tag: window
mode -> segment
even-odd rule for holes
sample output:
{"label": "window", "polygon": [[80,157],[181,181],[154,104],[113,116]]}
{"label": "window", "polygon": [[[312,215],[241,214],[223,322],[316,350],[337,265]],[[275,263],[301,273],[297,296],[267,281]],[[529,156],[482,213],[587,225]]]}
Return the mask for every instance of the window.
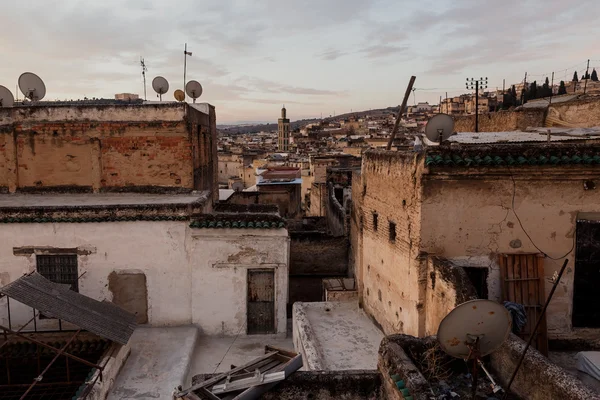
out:
{"label": "window", "polygon": [[373,230],[376,231],[377,231],[378,227],[378,215],[377,213],[373,213]]}
{"label": "window", "polygon": [[389,241],[393,243],[395,242],[396,238],[396,225],[395,223],[390,221],[389,224]]}
{"label": "window", "polygon": [[36,255],[37,271],[39,273],[47,279],[55,283],[70,285],[71,290],[78,292],[78,278],[77,255]]}

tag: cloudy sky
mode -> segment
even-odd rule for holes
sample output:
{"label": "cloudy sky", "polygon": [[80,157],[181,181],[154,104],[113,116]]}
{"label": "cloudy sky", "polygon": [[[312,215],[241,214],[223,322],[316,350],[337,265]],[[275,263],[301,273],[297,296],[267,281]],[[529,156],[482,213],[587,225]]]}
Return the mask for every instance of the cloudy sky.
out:
{"label": "cloudy sky", "polygon": [[165,98],[171,99],[173,91],[183,85],[183,45],[188,42],[188,78],[200,81],[205,89],[201,100],[216,105],[218,123],[276,120],[281,106],[285,102],[290,119],[324,116],[358,110],[391,106],[400,103],[410,75],[417,75],[413,100],[437,103],[440,95],[462,93],[466,77],[488,76],[490,87],[501,87],[503,78],[512,83],[522,81],[525,72],[539,81],[554,70],[557,80],[570,78],[575,70],[584,71],[587,58],[600,67],[600,25],[596,20],[597,2],[593,0],[427,0],[411,1],[389,0],[172,0],[1,0],[0,26],[5,34],[0,37],[0,83],[14,91],[18,76],[25,71],[35,72],[45,80],[49,100],[91,97],[111,97],[120,91],[144,94],[139,59],[143,56],[148,67],[147,80],[148,99],[156,99],[150,81],[159,74],[169,79],[171,87]]}

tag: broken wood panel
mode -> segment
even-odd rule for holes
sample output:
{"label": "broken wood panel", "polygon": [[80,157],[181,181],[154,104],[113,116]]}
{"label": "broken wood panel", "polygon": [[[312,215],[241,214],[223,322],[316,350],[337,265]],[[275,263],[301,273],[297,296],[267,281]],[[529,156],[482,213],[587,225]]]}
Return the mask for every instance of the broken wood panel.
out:
{"label": "broken wood panel", "polygon": [[[502,301],[508,301],[521,304],[525,307],[527,318],[527,323],[518,335],[525,340],[529,340],[541,311],[542,306],[545,302],[543,256],[536,254],[506,254],[500,256],[500,261],[502,293]],[[546,317],[544,316],[533,343],[534,347],[543,354],[547,355],[548,348],[547,339],[547,330]]]}

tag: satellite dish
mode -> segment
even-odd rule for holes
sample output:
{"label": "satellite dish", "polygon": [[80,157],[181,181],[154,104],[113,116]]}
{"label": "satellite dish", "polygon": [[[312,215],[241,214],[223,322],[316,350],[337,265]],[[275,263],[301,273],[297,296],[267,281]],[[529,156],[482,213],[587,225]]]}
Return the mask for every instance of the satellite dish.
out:
{"label": "satellite dish", "polygon": [[454,120],[450,115],[446,114],[437,114],[428,120],[426,127],[425,132],[426,137],[432,142],[441,142],[447,140],[454,132]]}
{"label": "satellite dish", "polygon": [[46,88],[44,82],[36,74],[29,72],[25,72],[19,77],[18,82],[19,87],[24,96],[31,101],[38,101],[44,98],[46,92]]}
{"label": "satellite dish", "polygon": [[453,309],[442,321],[439,326],[437,337],[443,351],[453,357],[465,359],[474,354],[472,350],[474,343],[478,342],[478,357],[486,356],[499,348],[509,335],[511,326],[511,319],[510,315],[504,306],[491,300],[473,300],[464,303]]}
{"label": "satellite dish", "polygon": [[192,99],[195,104],[195,100],[201,96],[203,91],[202,87],[200,83],[194,80],[187,82],[185,89],[187,94],[187,95],[191,97]]}
{"label": "satellite dish", "polygon": [[158,93],[160,97],[161,102],[162,100],[162,94],[164,94],[168,92],[169,86],[168,82],[165,78],[161,76],[158,76],[154,78],[152,82],[152,86],[156,93]]}
{"label": "satellite dish", "polygon": [[472,300],[459,305],[450,312],[441,322],[438,329],[437,338],[441,348],[444,352],[453,357],[460,358],[466,361],[472,361],[473,368],[471,373],[473,378],[472,387],[472,398],[476,399],[478,368],[481,367],[491,380],[494,393],[502,389],[495,383],[479,359],[490,354],[499,348],[509,335],[511,327],[511,318],[509,313],[503,305],[490,300]]}
{"label": "satellite dish", "polygon": [[0,107],[13,107],[14,103],[14,98],[11,91],[5,87],[4,86],[0,86]]}
{"label": "satellite dish", "polygon": [[185,97],[185,95],[183,91],[179,89],[178,89],[174,92],[174,96],[176,100],[180,102],[184,101]]}

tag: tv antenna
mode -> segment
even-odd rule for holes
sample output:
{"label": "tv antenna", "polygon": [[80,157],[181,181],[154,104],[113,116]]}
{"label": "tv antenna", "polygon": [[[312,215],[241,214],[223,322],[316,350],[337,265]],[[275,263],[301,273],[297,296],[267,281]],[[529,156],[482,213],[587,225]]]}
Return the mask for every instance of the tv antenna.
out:
{"label": "tv antenna", "polygon": [[190,80],[192,81],[187,82],[185,89],[186,92],[188,96],[189,96],[193,99],[193,103],[195,103],[197,98],[199,98],[202,94],[203,90],[202,85],[198,82],[194,80]]}
{"label": "tv antenna", "polygon": [[144,99],[146,102],[146,78],[145,73],[146,75],[147,68],[145,64],[145,61],[143,57],[140,57],[140,63],[142,70],[143,81],[144,87]]}
{"label": "tv antenna", "polygon": [[437,114],[429,119],[426,126],[425,131],[426,138],[435,143],[440,143],[448,139],[454,132],[454,121],[452,117],[447,114]]}
{"label": "tv antenna", "polygon": [[174,92],[174,96],[177,101],[181,102],[185,100],[185,94],[182,90],[178,89]]}
{"label": "tv antenna", "polygon": [[31,101],[38,101],[43,99],[46,93],[46,88],[44,82],[36,74],[29,72],[25,72],[19,77],[18,82],[19,87],[24,96]]}
{"label": "tv antenna", "polygon": [[477,383],[477,374],[480,364],[492,382],[492,388],[495,393],[501,390],[496,384],[480,362],[480,358],[490,354],[498,349],[507,338],[511,328],[511,319],[510,315],[504,306],[496,302],[489,300],[480,299],[465,302],[452,310],[442,321],[439,326],[437,336],[441,349],[450,356],[473,362],[472,379],[472,398],[476,399]]}
{"label": "tv antenna", "polygon": [[163,94],[167,93],[169,88],[169,84],[167,80],[163,77],[162,76],[158,76],[154,78],[152,82],[152,86],[156,93],[159,95],[160,101],[162,101],[162,94]]}
{"label": "tv antenna", "polygon": [[7,107],[13,107],[14,103],[14,98],[10,90],[5,87],[0,85],[0,108]]}

